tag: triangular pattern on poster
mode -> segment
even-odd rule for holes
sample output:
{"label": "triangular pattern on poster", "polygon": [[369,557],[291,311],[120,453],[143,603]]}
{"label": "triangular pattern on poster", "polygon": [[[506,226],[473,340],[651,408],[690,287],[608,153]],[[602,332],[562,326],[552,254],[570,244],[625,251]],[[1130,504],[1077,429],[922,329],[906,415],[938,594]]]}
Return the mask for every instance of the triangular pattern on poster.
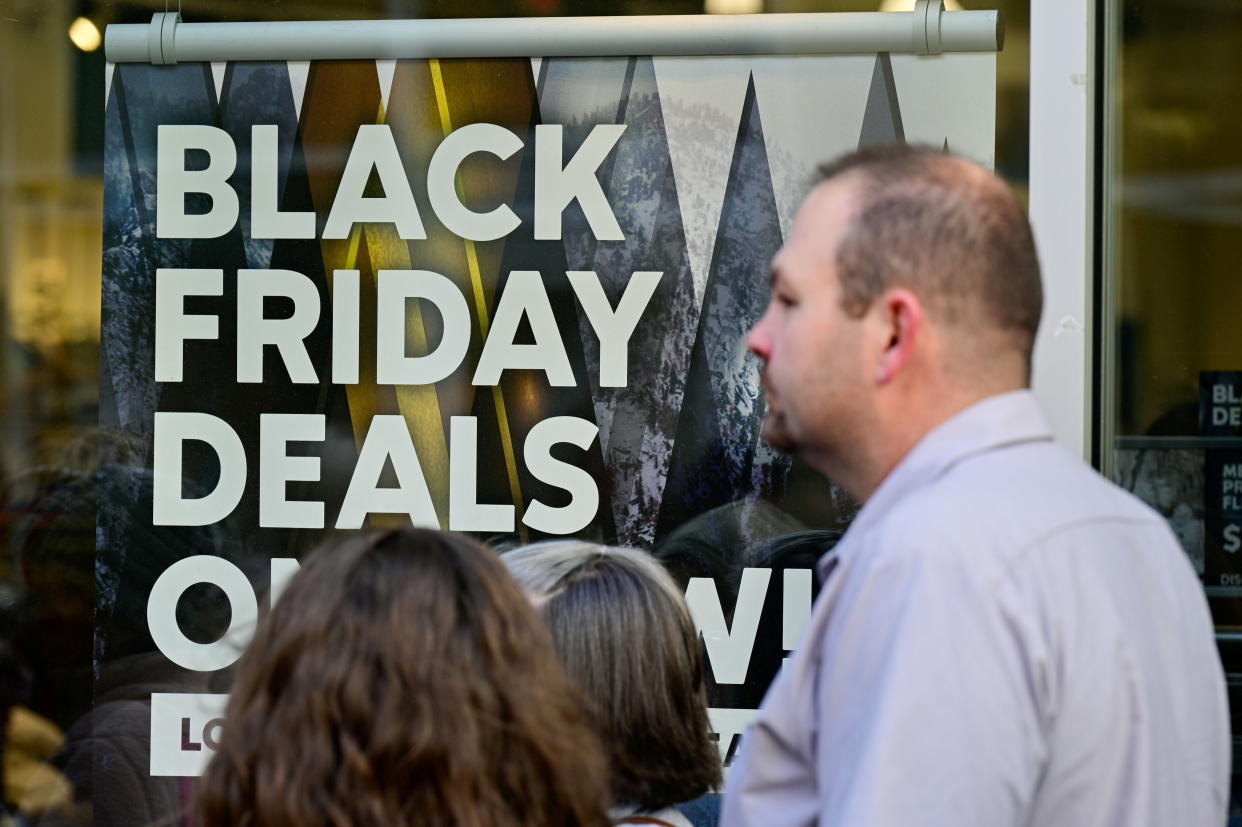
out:
{"label": "triangular pattern on poster", "polygon": [[[269,358],[260,362],[266,368],[260,394],[238,382],[236,355],[237,330],[243,322],[240,313],[221,312],[217,315],[216,337],[187,341],[181,348],[187,377],[192,364],[194,381],[166,382],[160,386],[160,403],[164,410],[200,412],[227,422],[243,445],[259,444],[261,423],[252,414],[254,410],[281,411],[266,404],[272,399],[283,399],[281,380],[289,384],[282,362]],[[241,222],[236,222],[223,233],[192,239],[179,253],[181,267],[193,270],[215,269],[233,275],[248,266]],[[232,67],[221,63],[219,67],[193,63],[183,64],[197,75],[195,91],[202,97],[196,114],[199,122],[218,127],[222,122],[221,94],[229,98],[227,84]],[[185,454],[179,470],[185,491],[211,491],[221,470],[217,457],[192,455]],[[170,67],[154,66],[151,89],[159,99],[179,100],[186,93],[183,85],[166,76]],[[243,525],[258,524],[258,492],[247,489],[229,514]],[[218,295],[219,307],[239,307],[240,279],[225,277]],[[234,111],[242,113],[254,103],[264,112],[270,105],[259,96],[236,95]],[[234,186],[243,191],[239,196],[239,206],[247,204],[249,186],[241,186],[234,179]],[[246,157],[249,134],[238,148],[238,158]],[[158,176],[157,164],[146,167]],[[201,212],[201,205],[187,211]],[[246,114],[240,114],[237,120],[246,120]],[[243,206],[239,213],[250,212]],[[249,168],[245,162],[238,168]]]}
{"label": "triangular pattern on poster", "polygon": [[698,302],[689,265],[676,184],[673,178],[661,103],[651,57],[632,60],[618,116],[626,126],[625,138],[598,174],[625,238],[621,241],[598,241],[591,264],[614,307],[636,271],[660,271],[663,275],[630,340],[627,386],[623,388],[598,387],[599,345],[593,331],[584,323],[580,329],[601,437],[612,474],[613,510],[619,542],[646,546],[654,540],[654,526],[649,515],[657,511],[664,487],[698,319]]}
{"label": "triangular pattern on poster", "polygon": [[[547,58],[541,66],[543,84],[539,89],[540,120],[544,124],[564,126],[562,156],[569,159],[596,125],[618,123],[623,114],[633,73],[633,58]],[[563,234],[567,263],[570,269],[591,269],[596,242],[576,209],[566,210],[566,228]],[[599,180],[606,180],[602,169]]]}
{"label": "triangular pattern on poster", "polygon": [[[380,107],[378,80],[374,68],[361,61],[318,61],[310,68],[314,73],[313,83],[302,79],[300,84],[304,91],[298,133],[306,167],[306,181],[313,209],[321,216],[329,212],[347,160],[349,148],[361,125],[374,123]],[[318,241],[326,274],[338,269],[358,269],[363,275],[360,285],[359,381],[345,385],[351,422],[357,444],[361,445],[373,415],[400,413],[394,386],[375,383],[376,350],[375,284],[367,234],[362,232],[349,239],[322,239]]]}
{"label": "triangular pattern on poster", "polygon": [[[470,381],[472,366],[477,364],[482,342],[480,313],[490,309],[498,264],[489,265],[488,251],[497,244],[503,249],[504,240],[489,242],[469,242],[452,233],[436,219],[425,187],[413,187],[417,209],[425,219],[425,238],[405,240],[402,245],[412,261],[417,261],[417,267],[440,274],[453,281],[472,307],[470,343],[466,355],[456,370],[440,383],[438,396],[445,432],[451,428],[451,417],[468,414],[478,389]],[[498,82],[481,84],[479,96],[458,91],[454,77],[476,65],[470,61],[441,61],[438,81],[433,79],[429,60],[402,60],[396,64],[390,94],[385,105],[385,119],[409,169],[425,169],[444,136],[444,118],[452,124],[452,113],[467,108],[463,98],[468,98],[469,105],[485,104],[502,84]],[[424,323],[430,325],[432,338],[438,338],[442,327],[434,314],[426,314]],[[471,203],[467,182],[474,180],[468,175],[458,175],[463,188],[460,193],[467,203]],[[481,283],[484,308],[480,312],[473,280],[477,273]],[[512,203],[511,189],[499,201]]]}
{"label": "triangular pattern on poster", "polygon": [[224,77],[219,117],[220,126],[228,132],[241,152],[247,152],[251,146],[254,125],[275,125],[278,129],[276,169],[260,168],[248,163],[239,164],[233,175],[233,185],[238,194],[241,226],[248,268],[265,269],[271,266],[275,241],[269,238],[256,237],[251,230],[253,181],[251,177],[256,171],[261,177],[259,183],[266,187],[276,186],[276,204],[282,204],[297,132],[297,119],[286,64],[280,61],[262,62],[234,62]]}
{"label": "triangular pattern on poster", "polygon": [[287,61],[290,84],[296,114],[300,118],[310,67],[310,61]]}
{"label": "triangular pattern on poster", "polygon": [[[107,111],[109,132],[106,148],[105,180],[110,193],[127,191],[125,203],[133,208],[123,219],[128,222],[119,235],[111,235],[105,221],[104,246],[105,261],[151,262],[152,266],[123,270],[114,263],[103,292],[103,315],[112,321],[100,334],[106,369],[110,371],[120,426],[142,440],[149,440],[153,423],[149,414],[158,401],[161,387],[154,382],[154,322],[146,308],[154,307],[156,268],[189,268],[194,244],[188,239],[158,238],[155,228],[157,133],[146,125],[164,123],[215,125],[218,115],[205,72],[200,65],[156,66],[137,63],[125,65],[114,77],[114,103]],[[128,177],[116,163],[117,158],[125,158]],[[110,213],[118,209],[106,199],[105,210]],[[126,317],[125,321],[115,321],[117,313]]]}
{"label": "triangular pattern on poster", "polygon": [[750,60],[745,58],[659,57],[653,59],[674,178],[676,183],[688,254],[697,300],[701,304],[706,283],[743,107],[750,78]]}
{"label": "triangular pattern on poster", "polygon": [[107,62],[105,65],[105,92],[104,101],[106,105],[110,97],[113,78],[116,64],[112,62]]}
{"label": "triangular pattern on poster", "polygon": [[[544,85],[540,92],[539,108],[543,124],[565,124],[567,133],[578,132],[578,143],[589,133],[589,125],[617,123],[619,106],[626,96],[624,91],[629,77],[631,58],[547,58],[543,67]],[[572,142],[573,134],[567,134],[565,139],[564,158],[579,144]]]}
{"label": "triangular pattern on poster", "polygon": [[[510,203],[519,219],[518,227],[503,239],[470,243],[472,272],[482,301],[478,308],[481,322],[492,295],[503,297],[525,289],[517,280],[536,272],[553,319],[550,325],[525,312],[512,330],[497,309],[490,322],[491,333],[525,343],[559,336],[575,381],[554,386],[544,370],[505,370],[494,387],[478,387],[471,412],[477,423],[478,455],[496,458],[489,472],[478,479],[477,502],[514,503],[520,516],[528,504],[548,502],[563,493],[536,475],[519,457],[528,439],[554,415],[571,416],[594,424],[594,404],[580,336],[581,314],[569,279],[561,240],[535,239],[533,230],[536,184],[535,154],[531,148],[537,119],[529,62],[509,60],[442,62],[442,85],[436,89],[438,101],[467,121],[511,124],[528,149],[514,154],[500,170],[493,164],[486,183],[467,168],[461,177],[464,196],[489,197]],[[607,473],[597,433],[571,461],[594,479],[599,493],[594,517],[575,536],[603,543],[616,543]],[[535,521],[517,528],[523,541],[549,538],[548,526]],[[394,90],[394,115],[401,110],[399,92]],[[461,252],[461,238],[452,245]],[[469,371],[461,379],[470,384]],[[567,227],[561,236],[576,232]],[[615,118],[616,102],[608,121]]]}
{"label": "triangular pattern on poster", "polygon": [[904,142],[906,138],[898,94],[894,78],[891,57],[886,53],[878,53],[875,58],[863,122],[859,133],[858,148]]}
{"label": "triangular pattern on poster", "polygon": [[768,262],[783,243],[768,166],[764,126],[751,86],[745,97],[744,112],[735,138],[730,174],[695,343],[667,485],[660,508],[660,536],[706,512],[741,501],[753,492],[765,497],[779,494],[789,467],[787,459],[764,454],[771,467],[756,469],[755,446],[765,410],[759,386],[760,361],[746,350],[746,332],[762,315],[770,294],[764,274]]}
{"label": "triangular pattern on poster", "polygon": [[[157,149],[153,124],[168,123],[213,125],[216,117],[209,83],[200,65],[161,67],[129,63],[114,72],[104,115],[104,209],[102,239],[104,275],[101,299],[100,363],[100,425],[133,440],[136,450],[130,462],[105,464],[91,480],[92,505],[99,505],[94,524],[96,559],[103,562],[96,582],[95,651],[102,664],[115,661],[117,640],[128,640],[132,622],[115,623],[117,607],[135,598],[133,568],[126,565],[132,550],[150,546],[153,489],[149,469],[154,410],[159,409],[163,388],[180,383],[157,383],[154,376],[156,271],[161,267],[186,268],[194,263],[188,240],[156,237],[154,217]],[[157,554],[170,544],[155,542]],[[192,482],[187,478],[185,489],[193,490]]]}
{"label": "triangular pattern on poster", "polygon": [[[746,333],[759,319],[768,302],[770,292],[765,269],[782,244],[780,228],[773,220],[775,196],[770,183],[764,126],[753,96],[746,96],[747,109],[737,137],[728,199],[722,212],[720,229],[712,263],[711,288],[702,311],[699,344],[707,349],[712,396],[721,402],[720,409],[757,426],[759,375],[759,362],[746,348]],[[722,439],[736,432],[734,424],[721,434]]]}
{"label": "triangular pattern on poster", "polygon": [[396,60],[392,59],[382,59],[375,62],[378,80],[382,103],[386,112],[389,107],[389,101],[396,68]]}
{"label": "triangular pattern on poster", "polygon": [[874,56],[810,56],[795,58],[759,57],[752,61],[756,100],[766,131],[768,157],[782,233],[787,238],[797,208],[805,195],[816,167],[836,156],[856,149],[874,66]]}
{"label": "triangular pattern on poster", "polygon": [[532,76],[537,92],[540,88],[540,74],[543,62],[543,57],[530,57],[531,62]]}
{"label": "triangular pattern on poster", "polygon": [[210,65],[211,72],[215,89],[217,103],[222,99],[224,82],[227,69],[227,63],[223,61],[212,61]]}
{"label": "triangular pattern on poster", "polygon": [[996,57],[992,52],[946,56],[893,55],[891,65],[897,96],[901,103],[901,118],[907,142],[940,147],[947,144],[953,152],[972,159],[991,169],[995,160]]}
{"label": "triangular pattern on poster", "polygon": [[128,151],[130,123],[123,118],[119,100],[126,73],[123,68],[117,76],[117,94],[110,97],[105,109],[105,148],[103,174],[105,190],[105,211],[102,233],[103,255],[109,266],[102,286],[101,365],[101,383],[111,390],[106,403],[101,399],[100,424],[139,434],[158,392],[147,364],[153,357],[153,333],[145,314],[128,297],[154,288],[147,283],[154,278],[140,263],[152,257],[149,217],[134,183],[142,178],[134,172]]}

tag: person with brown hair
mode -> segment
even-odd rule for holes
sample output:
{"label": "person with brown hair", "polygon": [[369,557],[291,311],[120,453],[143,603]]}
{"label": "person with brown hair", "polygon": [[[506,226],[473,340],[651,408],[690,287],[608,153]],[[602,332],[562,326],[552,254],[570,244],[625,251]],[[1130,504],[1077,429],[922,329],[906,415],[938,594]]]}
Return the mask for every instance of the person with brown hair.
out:
{"label": "person with brown hair", "polygon": [[712,740],[706,708],[705,671],[698,635],[682,594],[660,563],[643,551],[565,539],[534,544],[509,551],[500,557],[543,615],[571,680],[578,685],[609,758],[613,823],[690,827],[691,822],[676,806],[713,792],[722,783],[719,751]]}
{"label": "person with brown hair", "polygon": [[958,827],[1153,827],[1222,825],[1229,800],[1230,738],[1226,687],[1202,586],[1164,519],[1057,444],[1030,387],[1032,350],[1042,312],[1042,289],[1033,233],[1018,199],[1003,181],[976,164],[929,148],[900,147],[861,150],[828,166],[804,202],[771,268],[772,299],[747,341],[763,364],[764,438],[774,447],[798,454],[864,504],[844,537],[818,564],[822,587],[796,653],[781,669],[732,764],[721,822],[728,827],[810,827],[814,825]]}
{"label": "person with brown hair", "polygon": [[557,659],[546,629],[493,553],[468,538],[429,530],[393,530],[366,534],[318,550],[291,581],[238,665],[220,748],[202,777],[196,802],[199,827],[425,827],[605,827],[607,791],[603,754]]}

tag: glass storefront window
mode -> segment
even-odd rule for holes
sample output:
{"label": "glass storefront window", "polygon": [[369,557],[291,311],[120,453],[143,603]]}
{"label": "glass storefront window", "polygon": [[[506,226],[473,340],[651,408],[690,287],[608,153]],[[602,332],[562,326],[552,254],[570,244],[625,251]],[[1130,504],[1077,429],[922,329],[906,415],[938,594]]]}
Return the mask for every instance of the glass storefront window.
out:
{"label": "glass storefront window", "polygon": [[1216,624],[1235,714],[1235,774],[1239,765],[1237,712],[1242,694],[1242,345],[1237,309],[1242,302],[1242,281],[1236,272],[1242,253],[1242,168],[1233,149],[1242,137],[1237,79],[1242,68],[1242,9],[1230,3],[1181,3],[1168,0],[1129,0],[1102,5],[1101,26],[1102,63],[1099,138],[1102,142],[1099,322],[1100,461],[1106,473],[1165,515],[1202,580]]}
{"label": "glass storefront window", "polygon": [[[103,0],[0,0],[0,536],[5,554],[0,555],[0,714],[8,719],[0,824],[8,813],[56,824],[142,824],[176,817],[191,794],[188,780],[146,777],[149,696],[172,678],[141,659],[149,645],[141,603],[114,600],[105,635],[98,613],[102,592],[115,596],[121,573],[96,555],[102,498],[117,495],[117,486],[149,484],[149,478],[120,479],[97,474],[101,467],[150,464],[144,446],[101,424],[101,411],[115,410],[118,392],[101,364],[101,260],[117,251],[103,249],[105,90],[108,73],[98,35],[110,23],[146,23],[165,3]],[[313,19],[684,14],[706,12],[858,12],[910,8],[899,0],[660,0],[496,0],[344,3],[331,0],[278,0],[263,4],[224,0],[180,4],[188,22]],[[949,7],[1000,10],[1005,17],[1006,45],[996,62],[996,168],[1020,191],[1027,189],[1028,2],[961,0]],[[809,495],[780,504],[817,528],[840,528],[853,505],[832,500],[828,485],[799,464],[792,469]],[[134,785],[98,784],[97,763],[114,760],[134,763]],[[754,706],[763,694],[767,678],[722,689],[734,706]],[[179,611],[222,605],[220,592],[202,584],[188,593]],[[207,676],[182,691],[226,693],[227,675]],[[135,546],[127,565],[173,539],[155,532]],[[104,668],[115,652],[134,658],[135,673],[125,676]],[[774,649],[755,660],[768,678],[778,669],[785,651]],[[214,640],[224,619],[199,629],[187,621],[188,634]],[[780,623],[779,605],[763,604],[764,623]],[[223,528],[198,538],[208,544],[228,541]],[[732,596],[724,594],[725,619],[732,623]]]}
{"label": "glass storefront window", "polygon": [[1104,119],[1103,353],[1101,360],[1104,462],[1111,474],[1167,516],[1203,579],[1222,632],[1242,627],[1242,565],[1236,564],[1228,513],[1239,511],[1232,496],[1230,451],[1240,448],[1235,372],[1242,368],[1242,342],[1236,322],[1242,284],[1235,271],[1242,245],[1241,177],[1233,148],[1242,131],[1233,103],[1239,98],[1235,80],[1242,63],[1242,12],[1227,4],[1184,4],[1146,0],[1109,7]]}

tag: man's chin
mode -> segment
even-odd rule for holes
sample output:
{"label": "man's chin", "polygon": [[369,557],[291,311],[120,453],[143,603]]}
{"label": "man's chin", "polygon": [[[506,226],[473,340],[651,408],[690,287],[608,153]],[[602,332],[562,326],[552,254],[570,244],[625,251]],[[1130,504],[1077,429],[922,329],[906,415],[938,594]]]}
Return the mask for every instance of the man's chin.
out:
{"label": "man's chin", "polygon": [[769,413],[763,420],[761,432],[762,438],[774,449],[780,452],[791,454],[796,453],[797,443],[786,427],[783,418]]}

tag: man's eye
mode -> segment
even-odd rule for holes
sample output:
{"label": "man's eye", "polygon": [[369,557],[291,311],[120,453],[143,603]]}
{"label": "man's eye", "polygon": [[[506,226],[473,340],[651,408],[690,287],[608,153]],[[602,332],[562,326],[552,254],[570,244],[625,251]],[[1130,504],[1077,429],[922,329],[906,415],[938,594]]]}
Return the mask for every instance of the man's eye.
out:
{"label": "man's eye", "polygon": [[795,303],[791,296],[778,293],[774,295],[777,303],[784,307],[792,307]]}

